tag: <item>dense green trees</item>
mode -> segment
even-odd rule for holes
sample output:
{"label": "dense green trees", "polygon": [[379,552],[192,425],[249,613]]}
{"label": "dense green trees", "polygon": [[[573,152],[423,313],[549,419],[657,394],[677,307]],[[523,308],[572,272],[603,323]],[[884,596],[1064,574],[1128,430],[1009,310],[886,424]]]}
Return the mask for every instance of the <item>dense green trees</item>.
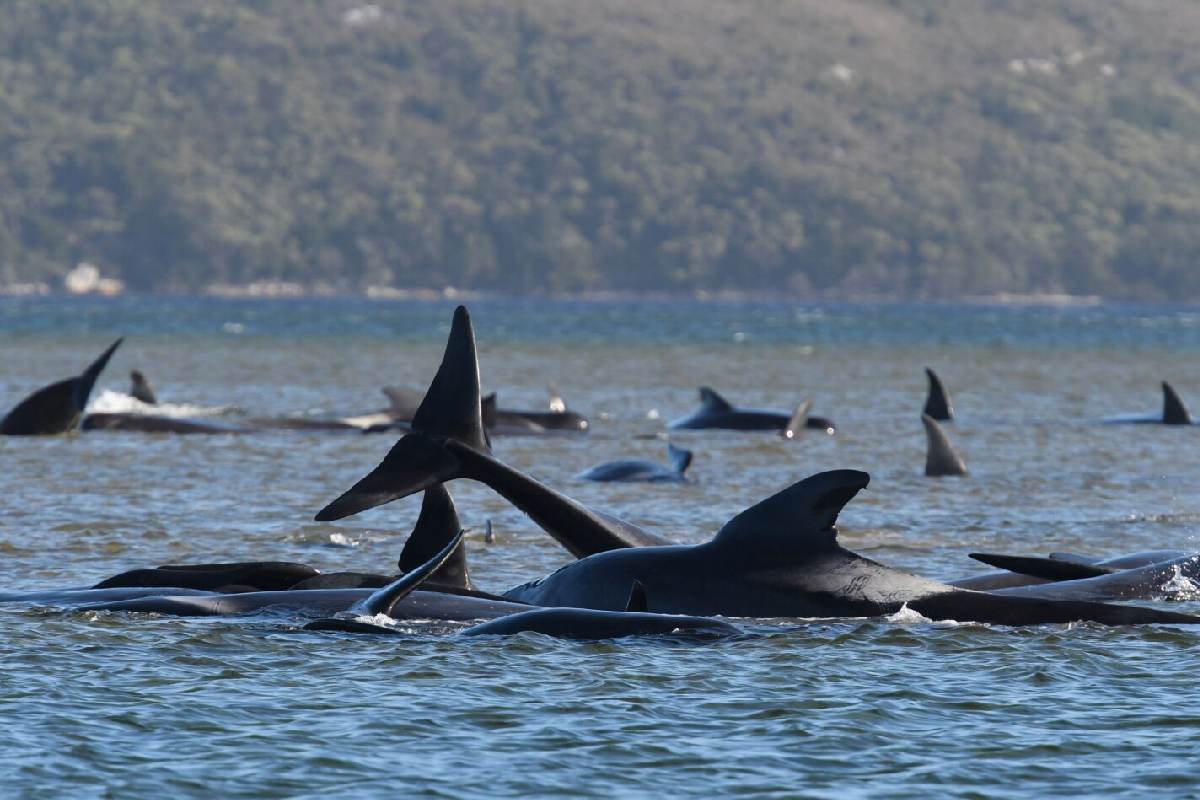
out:
{"label": "dense green trees", "polygon": [[934,297],[998,291],[1095,293],[1140,298],[1200,298],[1200,48],[1200,7],[1188,0],[937,1],[933,0],[655,0],[384,1],[216,0],[200,4],[145,0],[7,0],[0,28],[0,282],[52,280],[83,259],[144,290],[193,290],[221,281],[289,280],[353,291],[371,285],[547,292],[605,289],[713,289]]}

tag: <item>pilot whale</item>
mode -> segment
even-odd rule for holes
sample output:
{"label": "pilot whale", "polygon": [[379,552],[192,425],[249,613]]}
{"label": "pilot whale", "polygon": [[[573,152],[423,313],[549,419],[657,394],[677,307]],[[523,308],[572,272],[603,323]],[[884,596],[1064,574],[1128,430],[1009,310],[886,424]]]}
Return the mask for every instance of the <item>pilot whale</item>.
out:
{"label": "pilot whale", "polygon": [[74,429],[78,424],[96,381],[114,352],[124,340],[119,338],[111,345],[80,375],[60,381],[40,389],[24,399],[0,421],[0,435],[50,435],[64,433]]}
{"label": "pilot whale", "polygon": [[336,520],[461,477],[482,482],[513,503],[577,558],[610,549],[667,544],[669,540],[602,512],[591,510],[493,457],[481,414],[480,379],[474,332],[465,306],[455,310],[443,360],[411,422],[411,431],[402,437],[375,469],[315,515],[318,521]]}
{"label": "pilot whale", "polygon": [[926,434],[927,444],[925,475],[930,477],[951,476],[962,476],[967,474],[967,469],[961,456],[953,446],[942,427],[928,413],[922,413],[921,418]]}
{"label": "pilot whale", "polygon": [[949,397],[939,376],[933,369],[926,366],[925,370],[928,382],[927,398],[922,412],[937,422],[945,422],[953,420],[953,408]]}
{"label": "pilot whale", "polygon": [[607,551],[570,563],[549,576],[511,589],[505,596],[540,606],[567,606],[611,610],[623,607],[623,587],[641,581],[659,611],[705,616],[786,617],[878,616],[894,613],[905,606],[932,619],[1019,625],[1087,620],[1106,624],[1169,623],[1200,624],[1200,617],[1141,607],[1004,595],[964,590],[889,568],[838,546],[835,523],[841,510],[870,480],[865,472],[837,470],[808,477],[732,518],[710,542],[693,546],[650,547]]}
{"label": "pilot whale", "polygon": [[[671,422],[668,427],[677,430],[719,429],[740,430],[763,430],[786,431],[795,414],[777,411],[736,407],[710,387],[704,386],[699,389],[701,407],[691,414]],[[832,435],[835,431],[835,425],[829,418],[807,415],[805,419],[805,428],[821,430]]]}
{"label": "pilot whale", "polygon": [[1176,425],[1189,425],[1193,424],[1189,411],[1173,387],[1167,381],[1161,383],[1163,398],[1163,404],[1161,413],[1153,414],[1127,414],[1109,417],[1102,421],[1108,424],[1153,424]]}
{"label": "pilot whale", "polygon": [[627,459],[605,462],[590,468],[579,475],[579,479],[601,482],[670,482],[681,483],[687,480],[685,473],[692,461],[693,453],[689,450],[677,447],[668,442],[667,447],[671,466],[667,467],[651,461],[636,459]]}

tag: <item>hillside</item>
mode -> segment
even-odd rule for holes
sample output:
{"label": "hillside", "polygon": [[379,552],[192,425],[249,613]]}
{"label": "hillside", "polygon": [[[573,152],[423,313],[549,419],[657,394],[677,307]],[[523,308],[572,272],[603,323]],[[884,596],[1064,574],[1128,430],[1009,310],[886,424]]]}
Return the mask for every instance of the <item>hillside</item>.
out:
{"label": "hillside", "polygon": [[79,261],[92,262],[138,291],[193,291],[215,283],[286,280],[355,292],[371,285],[525,292],[731,289],[813,294],[936,297],[995,292],[1062,292],[1148,299],[1200,299],[1200,50],[1200,5],[1188,0],[1016,0],[1012,2],[913,0],[587,0],[304,2],[297,0],[212,0],[203,4],[118,0],[76,3],[8,0],[0,32],[0,282],[53,282]]}

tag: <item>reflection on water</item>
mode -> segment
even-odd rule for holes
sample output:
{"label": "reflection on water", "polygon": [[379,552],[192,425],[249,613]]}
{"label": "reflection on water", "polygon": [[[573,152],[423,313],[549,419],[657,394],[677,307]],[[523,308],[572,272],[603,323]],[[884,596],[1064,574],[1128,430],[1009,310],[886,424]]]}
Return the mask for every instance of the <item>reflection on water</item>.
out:
{"label": "reflection on water", "polygon": [[[795,795],[995,793],[1003,787],[1076,795],[1190,786],[1191,729],[1200,716],[1190,696],[1198,634],[1183,630],[1046,626],[1024,630],[879,620],[756,623],[747,639],[702,646],[656,641],[579,644],[533,636],[474,642],[420,632],[383,641],[294,632],[288,618],[180,620],[0,607],[0,697],[10,728],[0,747],[7,791],[17,796],[395,796],[398,790],[457,795]],[[1156,410],[1162,378],[1200,406],[1200,315],[1183,308],[996,309],[972,307],[487,301],[473,304],[484,384],[511,406],[540,408],[552,380],[570,406],[593,419],[588,436],[498,439],[497,455],[581,500],[684,542],[702,541],[743,507],[816,470],[847,467],[870,471],[873,482],[842,514],[842,541],[872,558],[933,577],[950,578],[984,569],[964,556],[969,551],[1114,553],[1194,546],[1200,507],[1195,478],[1200,429],[1094,425],[1110,413]],[[0,543],[5,589],[82,585],[136,565],[257,558],[304,561],[324,569],[389,570],[420,504],[413,497],[336,524],[313,523],[311,515],[381,460],[394,437],[273,431],[239,438],[100,433],[36,440],[0,439]],[[270,302],[127,298],[107,302],[0,298],[0,406],[82,367],[116,334],[128,335],[96,391],[127,391],[129,369],[144,370],[164,402],[198,406],[236,405],[252,414],[350,414],[383,408],[382,385],[424,388],[439,359],[452,305],[339,300]],[[674,436],[696,454],[689,485],[594,484],[573,476],[612,458],[664,459],[663,422],[692,410],[698,385],[710,384],[738,404],[788,409],[804,396],[839,425],[837,437],[810,434],[788,443],[763,434],[688,431]],[[567,555],[519,512],[481,486],[459,481],[451,486],[468,533],[473,574],[483,589],[502,590],[566,563]],[[968,478],[925,479],[921,409],[927,364],[942,374],[960,417],[946,428],[972,471]],[[496,542],[482,539],[486,519],[493,521]]]}

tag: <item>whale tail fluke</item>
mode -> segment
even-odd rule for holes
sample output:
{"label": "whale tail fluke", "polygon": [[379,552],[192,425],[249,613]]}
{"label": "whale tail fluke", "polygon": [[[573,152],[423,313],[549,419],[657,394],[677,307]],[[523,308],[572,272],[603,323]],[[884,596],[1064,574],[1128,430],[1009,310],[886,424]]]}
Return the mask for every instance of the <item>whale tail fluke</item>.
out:
{"label": "whale tail fluke", "polygon": [[[420,515],[401,553],[398,564],[401,573],[407,573],[416,569],[433,557],[462,529],[452,499],[444,485],[439,483],[425,490]],[[464,544],[460,543],[443,564],[427,577],[430,583],[468,590],[472,589]]]}
{"label": "whale tail fluke", "polygon": [[668,458],[674,470],[680,475],[683,476],[691,464],[693,457],[692,451],[678,447],[668,442],[667,446],[668,450]]}
{"label": "whale tail fluke", "polygon": [[1162,384],[1163,398],[1163,423],[1170,425],[1191,425],[1192,421],[1189,412],[1181,399],[1172,386],[1164,380]]}
{"label": "whale tail fluke", "polygon": [[96,381],[111,357],[123,340],[119,338],[111,345],[80,375],[60,381],[40,389],[24,399],[0,421],[0,434],[11,435],[48,435],[64,433],[75,428],[87,404]]}
{"label": "whale tail fluke", "polygon": [[452,438],[484,453],[491,449],[483,423],[481,408],[479,372],[474,333],[466,307],[459,306],[455,311],[446,349],[440,367],[411,422],[411,432],[400,439],[378,466],[346,492],[320,511],[315,517],[318,522],[339,519],[429,488],[439,483],[458,477],[460,463],[442,444]]}
{"label": "whale tail fluke", "polygon": [[922,414],[921,418],[925,429],[927,441],[927,453],[925,469],[925,475],[930,477],[943,476],[959,476],[967,474],[967,469],[963,460],[940,425],[927,414]]}
{"label": "whale tail fluke", "polygon": [[926,366],[925,370],[928,380],[928,393],[923,412],[936,421],[950,421],[953,417],[953,408],[949,397],[939,376],[930,368]]}

